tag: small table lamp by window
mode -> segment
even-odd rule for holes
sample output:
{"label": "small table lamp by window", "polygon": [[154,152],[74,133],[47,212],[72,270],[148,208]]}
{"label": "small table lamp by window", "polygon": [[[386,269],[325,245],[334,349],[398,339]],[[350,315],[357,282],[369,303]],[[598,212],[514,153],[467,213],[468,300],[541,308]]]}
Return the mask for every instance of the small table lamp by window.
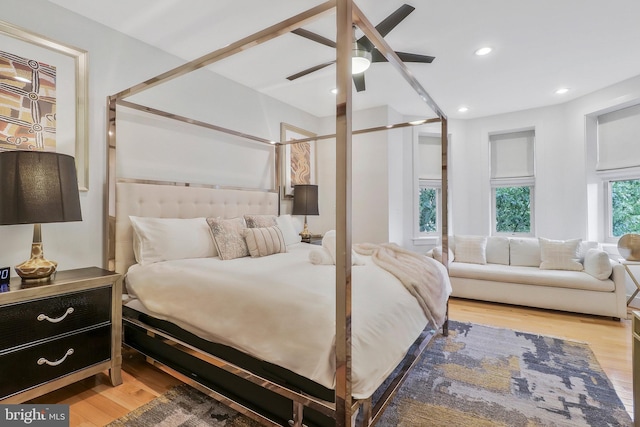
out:
{"label": "small table lamp by window", "polygon": [[41,235],[41,223],[76,221],[82,221],[74,157],[58,153],[34,151],[0,151],[0,225],[34,224],[33,240],[30,259],[15,267],[17,274],[25,280],[48,280],[56,270],[57,262],[44,259]]}
{"label": "small table lamp by window", "polygon": [[309,239],[311,235],[308,229],[307,222],[307,215],[319,215],[318,202],[318,185],[294,185],[294,199],[292,213],[294,215],[305,215],[304,224],[304,229],[300,234],[303,239]]}

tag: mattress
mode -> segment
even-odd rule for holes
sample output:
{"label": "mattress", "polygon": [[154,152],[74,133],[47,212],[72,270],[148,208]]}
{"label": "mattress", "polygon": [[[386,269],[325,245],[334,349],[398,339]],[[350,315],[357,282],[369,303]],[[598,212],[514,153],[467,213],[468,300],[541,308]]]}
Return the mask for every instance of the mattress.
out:
{"label": "mattress", "polygon": [[[190,332],[210,341],[227,345],[261,360],[280,366],[330,389],[335,388],[335,265],[314,265],[309,262],[309,251],[317,250],[317,246],[300,243],[288,246],[288,252],[259,258],[248,257],[224,261],[217,258],[206,258],[166,261],[143,266],[135,264],[127,271],[126,282],[130,295],[138,299],[128,304],[143,306],[146,312],[160,319],[169,321]],[[396,277],[376,265],[370,257],[362,256],[363,265],[352,266],[352,393],[355,398],[369,398],[403,358],[411,345],[429,324],[419,303]],[[444,279],[440,285],[450,294],[450,286],[444,266],[438,265]]]}

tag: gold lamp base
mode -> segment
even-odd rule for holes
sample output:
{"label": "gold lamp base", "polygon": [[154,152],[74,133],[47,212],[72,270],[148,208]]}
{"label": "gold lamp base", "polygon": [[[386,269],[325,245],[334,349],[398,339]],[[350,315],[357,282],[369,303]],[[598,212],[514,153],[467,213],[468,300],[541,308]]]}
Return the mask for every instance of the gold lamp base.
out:
{"label": "gold lamp base", "polygon": [[57,267],[57,262],[48,260],[43,255],[43,247],[41,239],[41,224],[34,224],[34,230],[33,241],[31,251],[31,258],[15,267],[16,273],[21,277],[23,281],[48,281],[55,272]]}
{"label": "gold lamp base", "polygon": [[307,240],[310,239],[311,235],[311,234],[308,228],[307,220],[307,216],[305,214],[304,225],[303,229],[299,234],[303,240]]}

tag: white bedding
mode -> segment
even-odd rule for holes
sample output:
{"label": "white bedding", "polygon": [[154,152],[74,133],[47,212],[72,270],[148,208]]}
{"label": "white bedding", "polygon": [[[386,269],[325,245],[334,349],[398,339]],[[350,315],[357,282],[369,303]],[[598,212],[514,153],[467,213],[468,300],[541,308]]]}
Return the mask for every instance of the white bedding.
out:
{"label": "white bedding", "polygon": [[[259,258],[242,258],[223,261],[217,258],[184,259],[130,267],[126,277],[128,290],[156,317],[170,321],[206,339],[231,346],[258,358],[281,366],[331,389],[335,387],[334,341],[335,333],[335,265],[312,265],[308,258],[312,245],[302,243],[288,246],[288,252]],[[418,302],[394,276],[374,264],[370,257],[362,255],[365,265],[352,267],[352,391],[355,398],[369,398],[402,359],[410,346],[429,323]],[[445,268],[440,265],[443,275],[447,296],[452,291]]]}

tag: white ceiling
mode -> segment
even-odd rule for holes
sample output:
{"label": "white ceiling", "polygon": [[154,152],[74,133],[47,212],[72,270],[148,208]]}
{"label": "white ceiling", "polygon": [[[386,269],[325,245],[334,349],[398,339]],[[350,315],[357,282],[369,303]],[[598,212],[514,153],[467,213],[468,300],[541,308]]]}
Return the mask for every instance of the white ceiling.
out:
{"label": "white ceiling", "polygon": [[[355,0],[372,23],[376,24],[406,2],[417,9],[384,38],[397,51],[436,56],[433,64],[408,64],[410,70],[449,118],[472,118],[561,103],[640,74],[640,0],[387,0]],[[76,0],[50,0],[50,1],[187,60],[192,60],[321,3],[321,0],[122,0],[97,1]],[[334,65],[290,83],[285,77],[314,65],[335,59],[335,50],[292,34],[287,34],[213,65],[213,70],[233,80],[319,116],[333,115],[336,101],[330,91],[335,85]],[[387,104],[403,114],[423,116],[429,111],[389,63],[374,63],[366,73],[367,91],[354,94],[354,108],[359,109]],[[304,27],[335,41],[335,16],[329,16]],[[475,56],[474,51],[481,46],[491,46],[494,52],[484,57]],[[567,87],[571,90],[565,95],[554,94],[559,87]],[[464,114],[457,111],[460,106],[467,106],[470,110]]]}

